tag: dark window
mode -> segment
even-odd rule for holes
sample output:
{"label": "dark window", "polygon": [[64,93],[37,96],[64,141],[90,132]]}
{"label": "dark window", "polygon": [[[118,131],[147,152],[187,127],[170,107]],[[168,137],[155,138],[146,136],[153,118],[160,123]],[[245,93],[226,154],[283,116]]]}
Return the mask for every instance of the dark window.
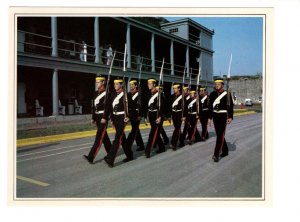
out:
{"label": "dark window", "polygon": [[178,32],[178,28],[171,28],[173,29],[169,29],[169,33],[174,33]]}

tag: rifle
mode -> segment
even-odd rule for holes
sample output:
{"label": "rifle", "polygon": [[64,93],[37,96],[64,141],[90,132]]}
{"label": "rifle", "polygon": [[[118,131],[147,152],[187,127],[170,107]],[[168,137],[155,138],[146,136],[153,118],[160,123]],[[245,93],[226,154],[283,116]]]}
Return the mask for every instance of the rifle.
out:
{"label": "rifle", "polygon": [[191,82],[191,75],[192,77],[191,73],[189,76],[189,80],[188,89],[190,92]]}
{"label": "rifle", "polygon": [[184,112],[185,102],[184,93],[183,86],[184,88],[185,77],[186,73],[185,75],[186,71],[186,64],[185,62],[184,72],[183,72],[182,87],[182,117],[183,119]]}
{"label": "rifle", "polygon": [[123,87],[124,97],[123,101],[124,105],[125,116],[124,116],[125,118],[129,116],[128,107],[128,100],[127,91],[127,87],[125,81],[125,73],[123,76]]}
{"label": "rifle", "polygon": [[227,113],[229,113],[230,107],[230,94],[229,89],[230,73],[231,67],[232,57],[232,53],[231,55],[229,65],[228,73],[227,76],[226,80],[227,84],[226,88],[227,94]]}
{"label": "rifle", "polygon": [[164,61],[164,57],[163,59],[161,68],[159,81],[158,86],[158,91],[159,89],[158,93],[157,108],[158,106],[157,117],[158,118],[161,108],[161,89],[160,91],[161,84],[163,77],[163,73]]}
{"label": "rifle", "polygon": [[[110,66],[110,68],[108,76],[107,81],[105,92],[104,104],[106,105],[108,92],[109,88],[110,78],[112,70],[112,68],[114,60],[116,53],[116,52],[115,50],[113,56]],[[105,110],[104,111],[105,113]],[[104,114],[103,115],[104,117]]]}
{"label": "rifle", "polygon": [[196,89],[196,99],[197,113],[199,117],[200,112],[199,103],[199,88],[198,90],[199,86],[200,79],[201,73],[201,67],[199,64],[199,70],[197,78]]}
{"label": "rifle", "polygon": [[129,116],[128,107],[128,103],[127,88],[125,80],[126,64],[126,62],[127,48],[125,43],[124,55],[123,66],[123,90],[124,94],[123,98],[124,108],[125,113],[124,118],[127,118]]}
{"label": "rifle", "polygon": [[139,70],[138,89],[138,98],[137,105],[139,113],[140,113],[141,105],[141,73],[143,62],[143,58],[142,56],[140,65]]}

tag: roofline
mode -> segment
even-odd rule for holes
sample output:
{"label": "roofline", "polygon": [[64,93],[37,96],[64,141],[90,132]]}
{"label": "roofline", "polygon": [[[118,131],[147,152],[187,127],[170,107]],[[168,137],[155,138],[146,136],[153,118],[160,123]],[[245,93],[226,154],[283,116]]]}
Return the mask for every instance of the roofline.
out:
{"label": "roofline", "polygon": [[161,27],[166,26],[167,26],[171,25],[185,22],[190,23],[198,28],[207,32],[212,35],[214,35],[214,30],[211,30],[204,26],[200,24],[189,18],[183,18],[185,19],[181,19],[170,22],[164,23],[160,25]]}
{"label": "roofline", "polygon": [[171,40],[175,40],[180,43],[182,43],[189,46],[190,47],[213,54],[214,52],[213,50],[201,47],[197,46],[199,45],[194,44],[187,40],[183,38],[169,33],[165,31],[154,27],[147,24],[134,19],[129,17],[113,17],[111,18],[116,19],[120,21],[129,23],[134,25],[134,24],[138,27],[142,28],[159,35],[163,37],[166,37],[170,39]]}

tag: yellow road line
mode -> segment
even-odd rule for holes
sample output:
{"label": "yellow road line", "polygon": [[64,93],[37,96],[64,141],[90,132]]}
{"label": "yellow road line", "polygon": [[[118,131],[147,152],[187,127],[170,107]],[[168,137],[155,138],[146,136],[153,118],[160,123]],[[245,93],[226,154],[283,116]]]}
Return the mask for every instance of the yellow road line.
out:
{"label": "yellow road line", "polygon": [[[96,130],[89,130],[91,131],[86,131],[70,133],[55,135],[39,137],[22,139],[17,140],[17,148],[32,145],[47,143],[62,141],[62,140],[75,139],[93,136],[95,136]],[[140,130],[150,128],[150,123],[146,126],[143,122],[140,126]],[[107,131],[108,134],[113,133],[116,131],[112,128],[108,128]],[[129,125],[125,127],[125,131],[127,132],[131,130],[131,126]],[[165,121],[164,124],[166,126],[172,125],[167,121]]]}
{"label": "yellow road line", "polygon": [[21,180],[34,184],[45,187],[50,185],[50,184],[39,181],[32,179],[21,176],[17,176],[17,179]]}
{"label": "yellow road line", "polygon": [[[20,148],[25,146],[34,145],[40,144],[57,142],[65,140],[73,139],[77,139],[87,137],[95,136],[96,130],[91,130],[89,131],[84,131],[80,132],[68,133],[56,135],[47,136],[31,138],[21,139],[17,140],[17,148]],[[237,116],[257,113],[254,111],[245,111],[247,112],[243,112],[234,114],[234,116]],[[150,128],[150,124],[149,122],[147,126],[143,123],[141,123],[140,126],[140,130],[146,129]],[[108,134],[113,133],[116,131],[112,128],[108,128],[107,131]],[[129,125],[125,127],[125,132],[127,132],[131,130],[131,126]],[[173,125],[168,122],[170,121],[164,121],[164,126],[168,126]]]}

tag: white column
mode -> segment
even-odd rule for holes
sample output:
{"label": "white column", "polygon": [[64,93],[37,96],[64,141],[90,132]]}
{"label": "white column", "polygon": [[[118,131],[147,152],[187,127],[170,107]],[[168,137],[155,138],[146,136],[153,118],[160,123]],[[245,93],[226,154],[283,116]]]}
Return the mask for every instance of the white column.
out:
{"label": "white column", "polygon": [[54,69],[53,71],[52,82],[52,99],[53,105],[52,103],[53,107],[52,105],[53,108],[53,112],[52,115],[58,115],[58,102],[59,98],[58,85],[58,69]]}
{"label": "white column", "polygon": [[151,71],[151,72],[155,72],[155,38],[154,33],[152,33],[151,38],[151,68],[152,66]]}
{"label": "white column", "polygon": [[127,68],[131,68],[131,41],[130,28],[130,24],[127,24],[126,40],[127,52],[128,56],[127,54]]}
{"label": "white column", "polygon": [[190,70],[189,55],[189,46],[187,46],[186,51],[186,57],[187,71],[187,76],[188,78],[190,74]]}
{"label": "white column", "polygon": [[199,35],[199,46],[202,46],[202,41],[201,43],[202,39],[202,32],[200,30]]}
{"label": "white column", "polygon": [[95,17],[94,26],[94,39],[95,55],[95,63],[99,63],[100,59],[99,57],[100,53],[100,49],[99,44],[100,41],[99,36],[99,17]]}
{"label": "white column", "polygon": [[51,45],[52,47],[52,52],[51,56],[56,57],[58,56],[58,47],[57,30],[57,17],[51,17],[51,33],[52,41]]}
{"label": "white column", "polygon": [[171,70],[171,75],[174,75],[174,43],[172,39],[171,41],[170,52],[170,56]]}

